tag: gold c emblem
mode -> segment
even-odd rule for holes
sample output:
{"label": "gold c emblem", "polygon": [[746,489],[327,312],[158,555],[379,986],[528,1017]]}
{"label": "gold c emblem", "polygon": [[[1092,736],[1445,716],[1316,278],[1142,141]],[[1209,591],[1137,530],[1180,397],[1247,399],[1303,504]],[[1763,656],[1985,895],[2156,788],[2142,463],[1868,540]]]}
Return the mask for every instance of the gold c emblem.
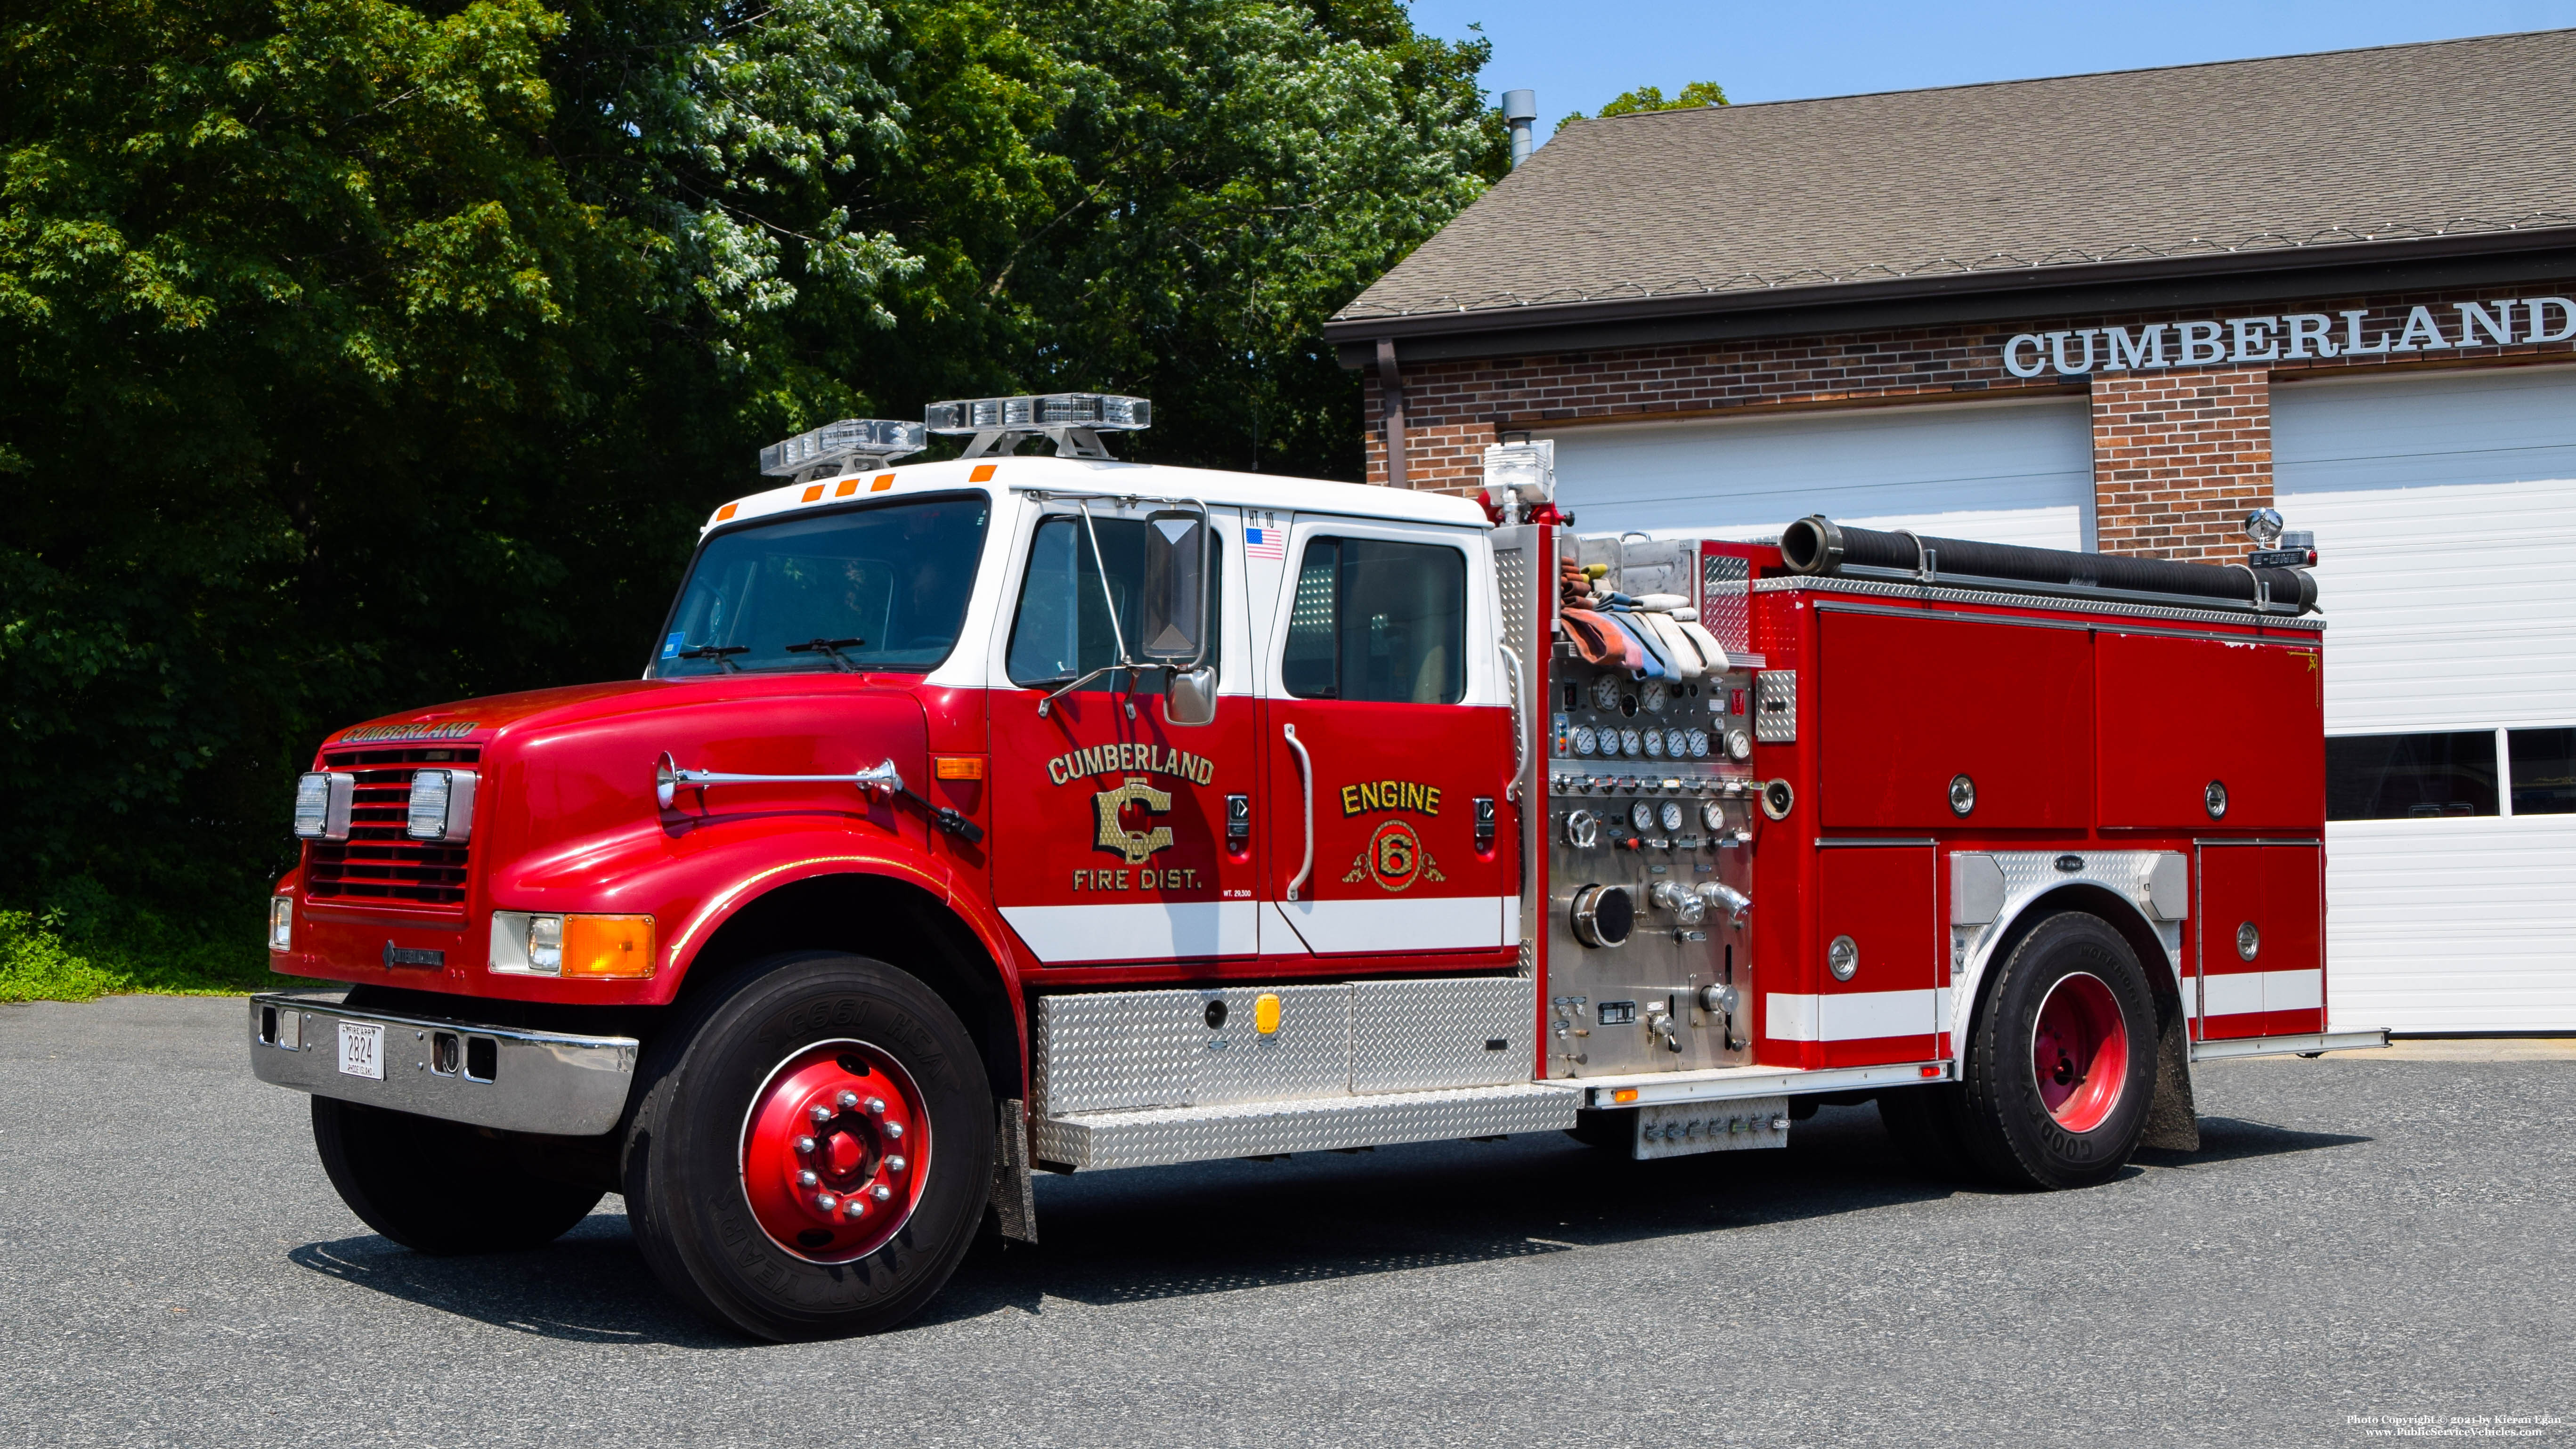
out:
{"label": "gold c emblem", "polygon": [[1169,826],[1157,826],[1147,832],[1127,829],[1120,818],[1128,804],[1140,805],[1150,813],[1159,814],[1169,811],[1172,798],[1169,792],[1153,788],[1145,776],[1128,776],[1120,786],[1097,793],[1094,798],[1098,825],[1097,848],[1122,854],[1128,865],[1141,865],[1155,853],[1170,847],[1175,839]]}

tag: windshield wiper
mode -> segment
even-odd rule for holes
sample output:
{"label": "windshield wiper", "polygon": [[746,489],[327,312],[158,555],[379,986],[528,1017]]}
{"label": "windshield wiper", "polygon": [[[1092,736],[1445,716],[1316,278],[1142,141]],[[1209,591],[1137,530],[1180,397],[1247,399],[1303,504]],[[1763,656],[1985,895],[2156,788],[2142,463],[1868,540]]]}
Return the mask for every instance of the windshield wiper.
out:
{"label": "windshield wiper", "polygon": [[843,649],[861,647],[867,641],[856,637],[829,639],[819,637],[803,643],[789,644],[783,647],[788,653],[820,652],[829,656],[836,668],[842,672],[852,672],[856,667],[839,652]]}
{"label": "windshield wiper", "polygon": [[742,672],[729,656],[749,652],[749,646],[735,645],[729,646],[707,645],[675,651],[674,657],[684,659],[715,658],[727,672]]}

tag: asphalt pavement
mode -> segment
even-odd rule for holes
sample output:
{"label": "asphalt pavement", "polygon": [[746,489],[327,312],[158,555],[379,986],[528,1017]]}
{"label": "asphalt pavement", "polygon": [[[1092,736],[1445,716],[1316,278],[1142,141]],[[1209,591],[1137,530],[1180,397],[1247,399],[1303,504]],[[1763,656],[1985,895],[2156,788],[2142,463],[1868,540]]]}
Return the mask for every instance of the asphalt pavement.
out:
{"label": "asphalt pavement", "polygon": [[981,1251],[922,1317],[873,1340],[760,1346],[715,1330],[665,1299],[634,1249],[615,1198],[548,1250],[476,1260],[425,1260],[372,1234],[335,1198],[312,1152],[304,1098],[250,1077],[239,1001],[132,998],[0,1008],[0,1445],[780,1445],[1515,1445],[2342,1443],[2479,1416],[2522,1439],[2576,1440],[2576,1053],[2479,1046],[2202,1066],[2203,1152],[2151,1155],[2106,1187],[2053,1195],[1956,1190],[1907,1175],[1868,1109],[1827,1109],[1778,1150],[1628,1165],[1556,1136],[1052,1178],[1038,1186],[1043,1245]]}

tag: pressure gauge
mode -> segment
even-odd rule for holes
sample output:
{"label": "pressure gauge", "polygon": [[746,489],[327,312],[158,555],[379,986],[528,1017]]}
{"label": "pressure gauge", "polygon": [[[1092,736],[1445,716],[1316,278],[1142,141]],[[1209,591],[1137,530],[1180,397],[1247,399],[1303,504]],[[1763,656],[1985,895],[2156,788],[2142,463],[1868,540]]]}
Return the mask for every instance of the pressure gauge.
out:
{"label": "pressure gauge", "polygon": [[1643,751],[1642,737],[1636,729],[1621,730],[1619,737],[1620,751],[1623,755],[1633,758],[1640,756]]}
{"label": "pressure gauge", "polygon": [[1663,758],[1666,742],[1664,732],[1657,730],[1647,730],[1642,733],[1642,744],[1645,755],[1650,758]]}
{"label": "pressure gauge", "polygon": [[1615,675],[1605,674],[1596,678],[1592,686],[1591,695],[1593,707],[1600,712],[1611,712],[1619,709],[1621,700],[1620,682]]}
{"label": "pressure gauge", "polygon": [[1663,830],[1668,834],[1680,832],[1685,819],[1683,806],[1679,802],[1668,800],[1660,805],[1660,822]]}
{"label": "pressure gauge", "polygon": [[1577,756],[1588,757],[1595,753],[1599,743],[1596,731],[1590,726],[1577,726],[1570,733],[1572,752]]}
{"label": "pressure gauge", "polygon": [[1635,829],[1640,832],[1650,831],[1655,828],[1657,816],[1654,803],[1641,800],[1633,804],[1630,811],[1630,820]]}
{"label": "pressure gauge", "polygon": [[1660,713],[1666,708],[1670,698],[1668,686],[1661,681],[1650,680],[1642,685],[1640,692],[1640,704],[1646,711]]}
{"label": "pressure gauge", "polygon": [[1690,754],[1690,733],[1675,728],[1666,734],[1666,752],[1671,758],[1678,759],[1688,758]]}
{"label": "pressure gauge", "polygon": [[1715,801],[1705,801],[1700,808],[1704,828],[1711,832],[1722,832],[1726,826],[1726,816],[1722,805]]}
{"label": "pressure gauge", "polygon": [[1703,730],[1691,730],[1688,736],[1689,757],[1696,759],[1707,758],[1711,749],[1711,738],[1708,732]]}
{"label": "pressure gauge", "polygon": [[1727,753],[1734,760],[1741,761],[1749,759],[1753,748],[1752,739],[1745,730],[1738,728],[1729,731],[1727,735]]}

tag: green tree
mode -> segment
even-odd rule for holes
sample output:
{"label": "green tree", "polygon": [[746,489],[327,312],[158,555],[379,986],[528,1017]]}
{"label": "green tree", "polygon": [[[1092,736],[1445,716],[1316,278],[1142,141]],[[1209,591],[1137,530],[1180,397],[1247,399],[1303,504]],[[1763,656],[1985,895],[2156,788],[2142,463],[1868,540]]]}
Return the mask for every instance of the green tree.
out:
{"label": "green tree", "polygon": [[[1667,101],[1657,86],[1649,85],[1625,92],[1603,106],[1599,117],[1604,118],[1637,113],[1696,108],[1706,106],[1725,106],[1729,103],[1720,85],[1709,81],[1687,83],[1673,99]],[[1578,111],[1557,122],[1557,130],[1574,121],[1591,118]]]}
{"label": "green tree", "polygon": [[0,898],[29,902],[69,880],[188,910],[246,904],[293,855],[283,827],[291,779],[326,730],[391,708],[631,672],[711,503],[754,488],[757,445],[839,415],[914,415],[925,400],[994,389],[1089,387],[1151,394],[1163,423],[1132,450],[1161,460],[1357,476],[1358,386],[1319,344],[1318,323],[1502,174],[1507,142],[1474,82],[1486,48],[1417,36],[1397,0],[618,0],[30,0],[0,27],[0,636],[0,766],[26,785],[0,796]]}

